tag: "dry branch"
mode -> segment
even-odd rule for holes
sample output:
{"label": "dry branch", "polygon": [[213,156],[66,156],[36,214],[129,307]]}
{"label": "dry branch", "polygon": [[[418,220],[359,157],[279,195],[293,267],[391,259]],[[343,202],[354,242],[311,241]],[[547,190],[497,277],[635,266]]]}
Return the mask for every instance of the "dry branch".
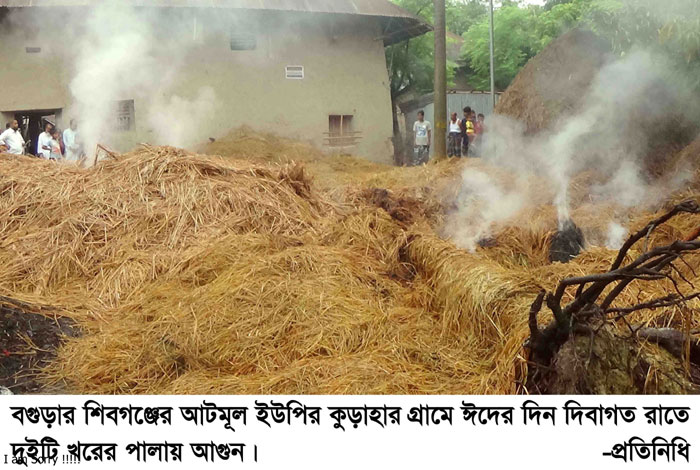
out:
{"label": "dry branch", "polygon": [[[542,293],[537,297],[530,310],[529,323],[531,334],[529,345],[533,353],[535,362],[548,365],[556,351],[565,343],[575,329],[585,329],[585,322],[593,315],[597,315],[604,320],[621,318],[636,311],[672,307],[700,297],[700,293],[682,294],[677,282],[667,271],[674,271],[682,279],[692,286],[691,282],[687,280],[673,264],[678,259],[685,253],[700,249],[700,241],[694,240],[698,237],[693,233],[684,240],[679,240],[665,246],[657,247],[643,253],[629,263],[624,264],[631,248],[644,239],[648,239],[649,235],[660,226],[679,214],[698,214],[700,209],[695,201],[686,201],[675,206],[665,214],[651,221],[643,228],[629,237],[620,249],[616,258],[608,272],[564,279],[560,281],[554,293],[546,294],[546,304],[554,317],[554,321],[541,332],[537,325],[537,317],[542,305]],[[634,280],[649,282],[656,281],[669,279],[677,292],[654,300],[626,307],[610,307],[613,303]],[[562,308],[562,300],[569,287],[576,287],[575,299]],[[660,344],[670,344],[669,333],[665,333]],[[646,330],[646,339],[662,338],[657,335],[653,335],[650,330]],[[599,303],[599,297],[612,286],[607,295]]]}

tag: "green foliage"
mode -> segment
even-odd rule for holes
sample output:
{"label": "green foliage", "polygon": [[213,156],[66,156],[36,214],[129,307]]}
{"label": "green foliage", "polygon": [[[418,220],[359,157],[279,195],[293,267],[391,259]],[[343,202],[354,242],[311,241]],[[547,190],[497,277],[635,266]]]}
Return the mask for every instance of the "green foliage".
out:
{"label": "green foliage", "polygon": [[[700,0],[548,0],[544,7],[532,6],[513,0],[503,1],[494,14],[495,38],[496,86],[504,90],[526,62],[564,31],[577,26],[587,27],[610,41],[614,52],[623,55],[636,46],[659,50],[677,64],[679,71],[694,79],[696,85],[700,90]],[[486,0],[446,0],[446,22],[449,31],[462,35],[465,41],[461,52],[470,69],[469,82],[478,88],[489,89],[489,23]],[[433,78],[433,34],[429,34],[387,48],[387,61],[390,73],[392,98],[410,89],[422,92],[431,90]],[[433,17],[433,0],[391,0],[432,23]],[[448,76],[453,76],[455,64],[448,64]]]}
{"label": "green foliage", "polygon": [[[494,14],[495,54],[495,79],[497,88],[506,88],[524,64],[542,48],[543,44],[538,26],[538,16],[541,9],[536,7],[522,8],[518,6],[505,6],[498,9]],[[484,18],[481,22],[471,27],[464,37],[465,41],[463,51],[473,73],[470,77],[471,84],[480,89],[486,90],[490,87],[489,18]]]}
{"label": "green foliage", "polygon": [[537,32],[540,37],[541,49],[563,32],[572,28],[578,25],[583,15],[587,10],[589,1],[569,0],[567,2],[554,5],[547,9],[540,10],[536,23]]}
{"label": "green foliage", "polygon": [[[700,89],[700,0],[549,0],[543,8],[516,4],[502,7],[495,12],[496,83],[498,88],[503,89],[507,87],[523,65],[533,56],[564,31],[577,26],[587,27],[610,41],[614,52],[623,55],[634,47],[654,48],[677,62],[681,71],[695,77],[697,85]],[[478,87],[485,88],[489,82],[489,56],[488,19],[484,18],[481,22],[471,27],[464,36],[463,54],[475,74],[469,80]]]}
{"label": "green foliage", "polygon": [[655,50],[667,57],[678,71],[692,80],[692,85],[700,90],[700,2],[696,0],[669,0],[662,2],[655,0],[591,0],[581,22],[598,34],[610,40],[614,52],[623,55],[635,47]]}
{"label": "green foliage", "polygon": [[479,0],[448,0],[446,3],[446,26],[448,31],[461,36],[470,29],[470,27],[479,22],[486,17],[488,10],[487,4],[483,1]]}
{"label": "green foliage", "polygon": [[599,34],[610,39],[615,52],[623,53],[635,46],[658,48],[687,62],[700,61],[700,3],[696,0],[669,0],[662,2],[655,0],[592,0],[587,10],[587,15],[584,19],[586,24]]}
{"label": "green foliage", "polygon": [[[386,54],[392,101],[410,90],[419,93],[432,92],[434,77],[434,36],[432,32],[394,45],[386,47]],[[395,3],[432,24],[433,20],[433,0],[391,0]],[[448,0],[452,12],[459,11],[463,7],[467,11],[472,11],[474,1]],[[447,75],[448,83],[453,80],[456,64],[448,61],[447,68]],[[463,25],[469,25],[468,21],[458,20]]]}

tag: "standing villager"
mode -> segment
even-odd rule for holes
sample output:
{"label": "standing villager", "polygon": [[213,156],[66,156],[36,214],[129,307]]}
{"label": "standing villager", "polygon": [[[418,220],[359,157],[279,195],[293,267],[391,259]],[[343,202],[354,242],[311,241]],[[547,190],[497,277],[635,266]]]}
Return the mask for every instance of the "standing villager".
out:
{"label": "standing villager", "polygon": [[44,132],[40,134],[38,138],[37,149],[37,156],[46,159],[50,159],[51,151],[51,141],[53,138],[52,134],[53,125],[47,121],[44,127]]}
{"label": "standing villager", "polygon": [[460,123],[457,116],[457,112],[452,112],[450,118],[448,125],[449,129],[448,138],[448,157],[460,157],[461,153],[461,132]]}
{"label": "standing villager", "polygon": [[19,125],[17,120],[13,120],[10,124],[10,127],[5,130],[0,136],[0,145],[4,146],[10,154],[20,155],[24,153],[25,147],[25,141],[19,129]]}
{"label": "standing villager", "polygon": [[469,148],[469,140],[468,136],[469,126],[469,118],[472,112],[471,108],[468,106],[463,109],[463,119],[460,120],[461,146],[461,154],[464,158],[468,156]]}
{"label": "standing villager", "polygon": [[466,125],[466,130],[469,143],[468,156],[474,156],[475,152],[474,143],[476,136],[475,129],[476,113],[472,110],[467,120]]}
{"label": "standing villager", "polygon": [[50,154],[49,159],[51,160],[58,161],[63,159],[63,155],[60,142],[61,137],[61,133],[58,129],[54,128],[51,133],[52,138],[49,143],[50,147]]}
{"label": "standing villager", "polygon": [[70,127],[63,132],[63,143],[65,150],[65,160],[71,162],[76,162],[80,159],[82,151],[79,143],[78,128],[77,123],[75,119],[71,119],[70,123]]}
{"label": "standing villager", "polygon": [[427,162],[429,158],[429,151],[431,142],[432,132],[430,121],[425,121],[424,116],[424,111],[420,110],[417,115],[418,119],[414,124],[413,130],[414,134],[414,146],[413,165],[419,165]]}
{"label": "standing villager", "polygon": [[483,113],[479,113],[477,119],[474,123],[474,131],[475,135],[474,144],[474,156],[480,156],[482,144],[484,129],[484,123],[485,117]]}

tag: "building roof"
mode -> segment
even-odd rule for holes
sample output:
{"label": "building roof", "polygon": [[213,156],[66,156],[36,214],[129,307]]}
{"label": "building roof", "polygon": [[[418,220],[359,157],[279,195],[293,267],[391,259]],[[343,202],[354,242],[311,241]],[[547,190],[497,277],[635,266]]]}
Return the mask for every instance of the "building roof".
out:
{"label": "building roof", "polygon": [[[379,17],[382,25],[384,43],[388,45],[421,35],[431,30],[433,27],[420,18],[386,0],[120,0],[119,5],[141,7],[206,8],[240,9],[251,10],[264,10],[326,14],[362,15],[367,16]],[[25,7],[92,6],[103,4],[105,0],[0,0],[0,7]]]}

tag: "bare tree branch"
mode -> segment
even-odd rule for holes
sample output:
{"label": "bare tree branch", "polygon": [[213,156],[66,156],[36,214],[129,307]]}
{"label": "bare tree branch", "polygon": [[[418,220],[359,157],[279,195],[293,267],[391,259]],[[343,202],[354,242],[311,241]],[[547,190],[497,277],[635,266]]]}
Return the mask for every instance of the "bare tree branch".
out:
{"label": "bare tree branch", "polygon": [[[684,294],[681,290],[676,277],[694,289],[693,285],[673,263],[680,258],[687,266],[682,254],[700,249],[700,227],[689,235],[668,245],[646,249],[635,259],[625,264],[629,251],[641,240],[649,240],[652,232],[675,216],[682,213],[699,214],[700,208],[695,201],[686,201],[675,206],[665,214],[651,221],[642,229],[630,236],[619,251],[616,258],[608,272],[569,278],[560,281],[553,293],[540,293],[532,304],[529,317],[530,343],[536,362],[547,365],[558,349],[574,333],[597,331],[588,326],[590,318],[600,313],[604,320],[623,320],[633,335],[642,327],[634,329],[625,316],[637,311],[672,307],[700,298],[700,292]],[[648,282],[658,281],[668,279],[673,286],[675,293],[649,301],[626,307],[610,307],[633,281]],[[537,317],[544,301],[554,317],[554,321],[544,329],[538,328]],[[568,288],[577,286],[573,300],[563,308],[562,300]],[[598,305],[599,297],[609,288],[608,293]],[[652,333],[646,332],[644,337],[648,339]]]}

